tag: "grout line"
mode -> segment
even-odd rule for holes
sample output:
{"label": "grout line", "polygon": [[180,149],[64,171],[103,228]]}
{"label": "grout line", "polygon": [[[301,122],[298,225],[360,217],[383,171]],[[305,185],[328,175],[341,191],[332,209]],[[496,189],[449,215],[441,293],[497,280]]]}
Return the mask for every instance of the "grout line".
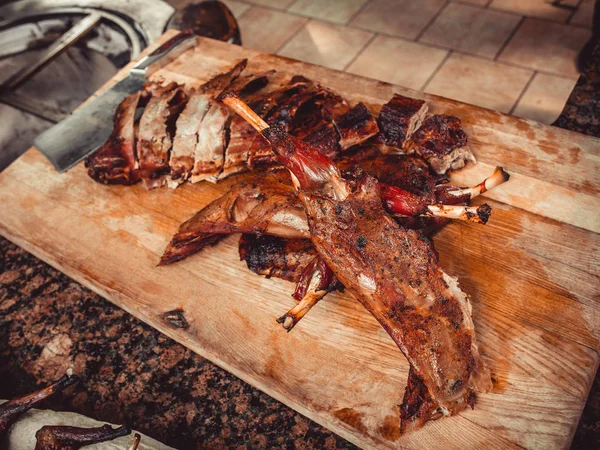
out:
{"label": "grout line", "polygon": [[495,0],[489,0],[487,4],[486,3],[485,8],[489,8],[493,2]]}
{"label": "grout line", "polygon": [[430,20],[418,34],[413,41],[418,42],[427,30],[435,21],[442,13],[447,7],[450,3],[450,2],[451,1],[447,0],[445,4],[441,7],[437,13],[433,15],[433,16]]}
{"label": "grout line", "polygon": [[344,25],[347,26],[361,13],[365,10],[367,6],[371,4],[371,0],[367,0],[354,14],[352,14],[350,18],[346,21]]}
{"label": "grout line", "polygon": [[285,12],[289,12],[289,9],[293,7],[297,2],[298,4],[300,0],[295,0],[290,3],[289,4],[284,10]]}
{"label": "grout line", "polygon": [[274,53],[275,54],[279,54],[280,51],[306,27],[312,21],[310,20],[305,20],[307,21],[301,25],[293,34],[281,44]]}
{"label": "grout line", "polygon": [[582,5],[583,4],[583,0],[579,0],[575,8],[565,22],[567,24],[571,25],[571,21]]}
{"label": "grout line", "polygon": [[522,16],[521,19],[514,28],[496,54],[492,60],[497,61],[500,56],[507,47],[522,25],[525,21],[525,16]]}
{"label": "grout line", "polygon": [[358,58],[375,39],[378,35],[377,33],[374,33],[367,41],[359,50],[355,56],[346,64],[342,70],[345,72]]}
{"label": "grout line", "polygon": [[240,39],[241,37],[241,27],[239,23],[239,20],[247,14],[248,12],[254,8],[254,6],[250,4],[244,3],[242,4],[244,4],[248,6],[248,7],[239,17],[235,17],[235,18],[238,23],[238,27],[240,27]]}
{"label": "grout line", "polygon": [[425,82],[420,89],[421,92],[425,92],[425,90],[433,79],[438,73],[446,62],[454,52],[453,50],[449,50],[448,53],[443,59],[438,66],[428,78]]}
{"label": "grout line", "polygon": [[515,16],[522,16],[527,18],[534,19],[546,22],[565,25],[565,20],[553,19],[539,16],[529,15],[513,11],[501,9],[496,7],[488,7],[492,11],[504,13]]}
{"label": "grout line", "polygon": [[532,75],[526,84],[521,92],[513,105],[507,114],[512,115],[528,89],[532,83],[537,74],[538,73],[534,71]]}

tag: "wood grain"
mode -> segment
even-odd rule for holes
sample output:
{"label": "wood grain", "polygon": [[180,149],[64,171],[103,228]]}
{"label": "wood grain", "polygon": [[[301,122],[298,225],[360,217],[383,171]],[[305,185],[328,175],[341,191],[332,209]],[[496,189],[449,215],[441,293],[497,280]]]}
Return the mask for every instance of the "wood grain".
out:
{"label": "wood grain", "polygon": [[[474,318],[484,357],[492,368],[498,383],[494,392],[479,396],[474,410],[431,423],[417,432],[399,435],[399,408],[409,367],[400,352],[374,319],[349,295],[329,295],[288,335],[274,320],[291,307],[293,286],[283,280],[268,280],[250,273],[237,257],[237,235],[174,266],[156,267],[160,254],[180,223],[226,190],[230,183],[187,185],[175,190],[146,191],[141,187],[101,186],[88,178],[82,164],[59,176],[39,152],[33,148],[0,175],[0,230],[1,234],[171,337],[277,399],[364,448],[568,448],[598,365],[600,330],[598,265],[600,261],[599,140],[494,112],[335,71],[204,39],[197,46],[155,76],[196,85],[244,57],[250,57],[249,71],[275,68],[293,74],[300,73],[332,88],[352,102],[364,101],[375,111],[396,92],[427,99],[433,112],[450,112],[462,118],[479,164],[455,175],[457,180],[468,183],[488,175],[498,163],[513,174],[511,181],[482,199],[493,206],[492,218],[487,226],[453,222],[434,238],[445,271],[459,277],[462,287],[472,298]],[[180,308],[190,328],[176,329],[160,318],[163,313]]]}

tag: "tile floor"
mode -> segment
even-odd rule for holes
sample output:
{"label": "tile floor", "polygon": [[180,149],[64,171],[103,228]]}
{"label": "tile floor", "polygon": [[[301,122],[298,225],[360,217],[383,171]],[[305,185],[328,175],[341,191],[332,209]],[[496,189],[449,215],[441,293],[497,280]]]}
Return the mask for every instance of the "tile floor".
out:
{"label": "tile floor", "polygon": [[245,46],[389,82],[547,123],[553,122],[560,113],[578,77],[575,61],[577,53],[590,36],[594,0],[260,0],[224,0],[239,21]]}

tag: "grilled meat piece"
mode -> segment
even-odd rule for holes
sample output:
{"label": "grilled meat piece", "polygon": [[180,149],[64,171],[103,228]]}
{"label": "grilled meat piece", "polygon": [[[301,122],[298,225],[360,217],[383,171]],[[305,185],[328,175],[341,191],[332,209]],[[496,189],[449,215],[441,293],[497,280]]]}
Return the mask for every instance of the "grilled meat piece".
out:
{"label": "grilled meat piece", "polygon": [[460,119],[456,117],[447,115],[435,115],[428,118],[406,143],[405,148],[407,153],[416,153],[426,159],[433,170],[439,174],[443,174],[450,170],[455,170],[464,167],[467,161],[476,162],[475,157],[467,145],[467,136],[462,128]]}
{"label": "grilled meat piece", "polygon": [[38,404],[57,393],[62,391],[66,388],[80,381],[79,377],[75,375],[64,376],[55,383],[35,392],[13,399],[0,405],[0,442],[11,425],[17,421],[19,417]]}
{"label": "grilled meat piece", "polygon": [[166,183],[168,174],[170,170],[169,163],[169,153],[171,149],[177,118],[184,107],[188,98],[181,86],[175,83],[171,83],[166,86],[148,85],[145,89],[150,92],[152,96],[148,102],[140,120],[137,137],[137,152],[140,174],[146,188],[150,189],[161,186]]}
{"label": "grilled meat piece", "polygon": [[340,137],[339,144],[343,151],[355,145],[362,143],[378,133],[379,129],[376,121],[369,112],[364,104],[360,103],[334,121],[333,122],[335,127]]}
{"label": "grilled meat piece", "polygon": [[113,440],[120,437],[129,435],[131,431],[130,427],[122,426],[114,429],[109,425],[105,425],[97,428],[84,428],[69,426],[43,426],[36,434],[36,445],[35,450],[77,450],[82,447],[102,442]]}
{"label": "grilled meat piece", "polygon": [[282,237],[295,238],[308,238],[308,230],[304,211],[291,185],[282,182],[276,176],[263,179],[240,182],[232,187],[227,193],[204,208],[182,225],[167,247],[160,261],[160,265],[170,264],[185,258],[211,244],[215,243],[225,235],[238,232],[260,234],[271,234]]}
{"label": "grilled meat piece", "polygon": [[393,97],[389,102],[382,106],[378,120],[381,141],[386,145],[395,148],[397,152],[420,126],[428,109],[428,107],[424,101],[406,97],[395,93]]}
{"label": "grilled meat piece", "polygon": [[300,280],[302,272],[315,257],[316,253],[310,239],[289,239],[268,235],[242,234],[239,243],[240,260],[246,261],[248,268],[254,273],[268,277],[274,277],[296,282]]}
{"label": "grilled meat piece", "polygon": [[295,139],[279,127],[270,127],[258,118],[238,99],[230,97],[223,101],[255,126],[272,145],[280,160],[293,175],[308,219],[311,237],[317,251],[341,282],[383,326],[407,358],[416,375],[421,379],[437,408],[444,414],[456,414],[473,402],[473,390],[483,391],[491,389],[491,379],[478,353],[468,297],[459,287],[456,279],[446,274],[439,265],[436,255],[429,242],[414,231],[402,228],[384,211],[377,181],[359,169],[343,178],[334,162],[300,140]]}
{"label": "grilled meat piece", "polygon": [[102,147],[85,160],[85,166],[88,170],[88,175],[99,183],[130,185],[134,184],[140,180],[136,150],[135,133],[135,114],[137,108],[145,106],[150,96],[145,91],[132,94],[124,99],[117,109],[114,118],[114,127],[110,137]]}
{"label": "grilled meat piece", "polygon": [[215,181],[222,169],[224,161],[224,153],[226,145],[226,129],[229,122],[230,116],[228,108],[218,102],[213,101],[202,119],[201,130],[198,134],[198,141],[196,145],[194,157],[195,161],[191,176],[191,182],[193,183],[207,179]]}

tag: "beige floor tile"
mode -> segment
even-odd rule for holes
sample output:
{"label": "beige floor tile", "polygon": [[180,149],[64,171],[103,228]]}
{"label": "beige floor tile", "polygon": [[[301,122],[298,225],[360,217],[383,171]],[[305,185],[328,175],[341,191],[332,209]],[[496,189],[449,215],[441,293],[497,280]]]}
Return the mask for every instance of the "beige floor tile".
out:
{"label": "beige floor tile", "polygon": [[430,82],[425,91],[434,94],[476,105],[504,112],[510,111],[532,75],[531,71],[473,57],[459,54],[452,54]]}
{"label": "beige floor tile", "polygon": [[419,90],[438,67],[448,52],[444,50],[402,40],[383,36],[377,36],[350,66],[347,71],[356,74]]}
{"label": "beige floor tile", "polygon": [[367,0],[329,0],[325,1],[321,0],[299,0],[292,4],[288,11],[298,14],[321,20],[342,24],[346,24],[351,17],[358,11]]}
{"label": "beige floor tile", "polygon": [[587,27],[591,29],[592,25],[592,21],[594,9],[595,0],[583,0],[583,2],[579,5],[578,9],[572,18],[570,23],[576,25],[583,26]]}
{"label": "beige floor tile", "polygon": [[253,7],[238,21],[241,31],[243,46],[270,53],[274,53],[295,33],[307,22],[307,19],[261,7]]}
{"label": "beige floor tile", "polygon": [[[569,9],[553,6],[551,2],[547,0],[494,0],[489,7],[493,9],[498,9],[508,11],[522,15],[543,18],[561,22],[565,22],[572,13]],[[579,0],[562,0],[561,3],[568,6],[576,6]]]}
{"label": "beige floor tile", "polygon": [[498,59],[504,61],[545,72],[549,72],[572,77],[578,77],[575,61],[579,51],[591,35],[589,30],[537,19],[526,19]]}
{"label": "beige floor tile", "polygon": [[249,2],[250,3],[258,5],[270,7],[278,9],[285,9],[291,5],[295,0],[248,0]]}
{"label": "beige floor tile", "polygon": [[245,3],[240,2],[233,0],[221,0],[231,11],[235,17],[238,21],[242,15],[249,10],[251,6]]}
{"label": "beige floor tile", "polygon": [[416,38],[424,28],[441,8],[445,4],[445,0],[373,0],[351,21],[350,25],[376,32],[412,39]]}
{"label": "beige floor tile", "polygon": [[552,124],[560,114],[568,98],[576,83],[576,80],[537,73],[512,114],[522,117],[528,118],[546,124]]}
{"label": "beige floor tile", "polygon": [[295,36],[280,50],[278,54],[342,71],[348,63],[355,57],[373,35],[369,32],[361,30],[348,28],[318,21],[311,21]]}
{"label": "beige floor tile", "polygon": [[520,20],[519,16],[462,4],[450,3],[442,12],[422,36],[420,41],[492,58],[496,55]]}

